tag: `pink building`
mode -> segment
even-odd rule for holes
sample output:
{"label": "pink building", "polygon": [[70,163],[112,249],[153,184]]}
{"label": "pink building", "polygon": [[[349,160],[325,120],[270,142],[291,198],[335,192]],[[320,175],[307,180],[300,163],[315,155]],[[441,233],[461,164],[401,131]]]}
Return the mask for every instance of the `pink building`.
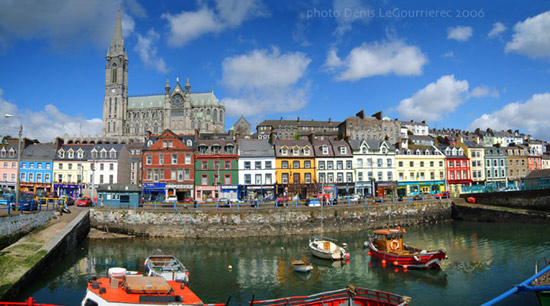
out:
{"label": "pink building", "polygon": [[8,145],[0,148],[0,186],[3,188],[15,189],[16,184],[17,168],[17,147]]}

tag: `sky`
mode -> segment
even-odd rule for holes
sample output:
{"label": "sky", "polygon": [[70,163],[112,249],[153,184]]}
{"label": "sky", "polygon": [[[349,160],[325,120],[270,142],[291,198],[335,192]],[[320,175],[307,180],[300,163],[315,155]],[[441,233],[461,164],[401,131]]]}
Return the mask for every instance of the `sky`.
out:
{"label": "sky", "polygon": [[120,4],[125,45],[129,60],[128,96],[162,94],[167,80],[174,86],[178,77],[183,80],[189,76],[192,92],[213,91],[226,107],[226,130],[242,115],[254,126],[265,119],[289,119],[342,121],[361,110],[371,115],[380,110],[389,119],[425,121],[432,127],[443,128],[517,130],[543,140],[550,139],[550,2],[541,0],[526,2],[506,1],[363,1],[359,0],[307,1],[215,0],[211,1],[79,0],[0,0],[0,112],[18,115],[14,118],[0,118],[0,135],[16,136],[18,125],[23,124],[23,136],[49,142],[59,135],[100,135],[105,78],[105,57],[113,35],[117,9]]}

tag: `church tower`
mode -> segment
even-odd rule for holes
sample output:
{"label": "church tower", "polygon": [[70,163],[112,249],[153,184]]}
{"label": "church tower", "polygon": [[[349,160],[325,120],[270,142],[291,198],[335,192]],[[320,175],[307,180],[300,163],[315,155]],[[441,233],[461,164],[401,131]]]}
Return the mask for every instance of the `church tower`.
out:
{"label": "church tower", "polygon": [[111,44],[106,56],[105,77],[105,97],[103,107],[103,119],[102,136],[121,136],[125,134],[127,127],[124,126],[126,121],[127,111],[127,92],[128,70],[128,58],[124,46],[121,21],[120,6],[117,12],[117,16],[114,33]]}

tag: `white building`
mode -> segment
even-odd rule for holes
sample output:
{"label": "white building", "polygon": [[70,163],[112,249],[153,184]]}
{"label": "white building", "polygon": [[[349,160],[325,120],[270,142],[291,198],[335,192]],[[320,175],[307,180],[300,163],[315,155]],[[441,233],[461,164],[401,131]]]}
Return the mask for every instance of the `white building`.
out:
{"label": "white building", "polygon": [[414,135],[417,136],[428,136],[429,134],[429,128],[425,121],[419,122],[414,122],[412,119],[410,122],[406,121],[402,121],[402,127],[404,127]]}
{"label": "white building", "polygon": [[351,149],[348,143],[344,141],[330,140],[313,140],[314,151],[316,159],[316,179],[322,186],[325,191],[333,189],[334,194],[342,196],[354,193],[353,187],[354,185],[353,156]]}
{"label": "white building", "polygon": [[247,140],[239,140],[238,153],[239,181],[241,185],[245,185],[247,197],[260,198],[273,198],[275,194],[275,155],[273,146],[266,140]]}
{"label": "white building", "polygon": [[350,143],[353,153],[353,162],[355,173],[355,192],[364,195],[373,195],[373,189],[395,190],[396,171],[395,156],[395,149],[391,144],[386,141],[365,140],[361,141],[353,140]]}

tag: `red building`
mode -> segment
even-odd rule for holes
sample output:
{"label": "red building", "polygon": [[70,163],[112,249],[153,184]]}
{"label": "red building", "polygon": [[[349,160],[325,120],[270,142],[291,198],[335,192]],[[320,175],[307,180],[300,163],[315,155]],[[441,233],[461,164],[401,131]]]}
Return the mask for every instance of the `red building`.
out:
{"label": "red building", "polygon": [[532,155],[528,157],[528,167],[529,171],[534,170],[538,170],[542,169],[542,157],[540,156]]}
{"label": "red building", "polygon": [[449,190],[452,196],[456,196],[460,194],[463,186],[464,185],[470,186],[472,183],[472,179],[470,175],[470,159],[464,154],[464,150],[460,147],[455,147],[450,146],[446,147],[439,147],[440,151],[446,156],[446,176],[447,182],[449,186]]}
{"label": "red building", "polygon": [[180,202],[194,197],[194,161],[195,135],[177,135],[170,130],[166,130],[160,135],[152,135],[146,140],[142,158],[143,176],[142,180],[143,184],[143,192],[145,196],[148,194],[156,195],[156,199],[162,198],[162,190],[164,187],[164,200],[176,200]]}

